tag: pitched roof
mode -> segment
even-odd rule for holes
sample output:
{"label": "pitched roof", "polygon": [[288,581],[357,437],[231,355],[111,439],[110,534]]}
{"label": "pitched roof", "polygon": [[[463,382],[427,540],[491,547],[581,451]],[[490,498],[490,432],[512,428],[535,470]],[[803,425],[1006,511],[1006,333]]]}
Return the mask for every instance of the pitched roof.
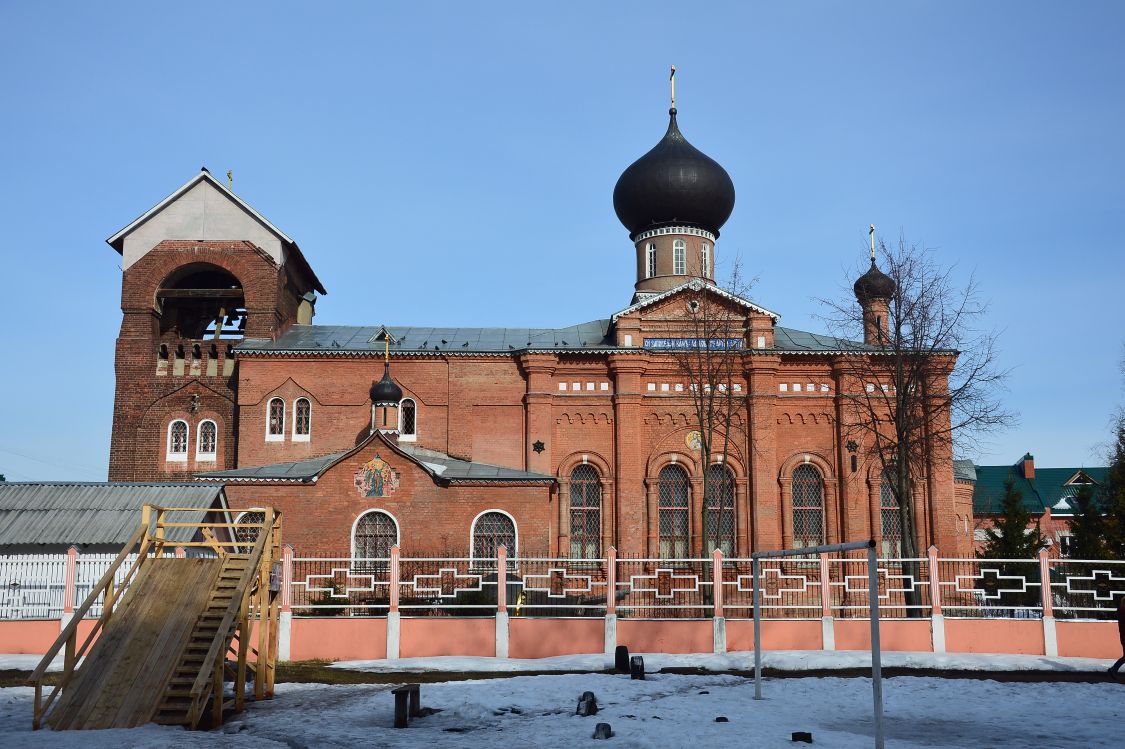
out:
{"label": "pitched roof", "polygon": [[1001,508],[1006,480],[1011,475],[1015,488],[1022,492],[1022,503],[1025,509],[1034,514],[1041,514],[1050,507],[1052,515],[1074,514],[1075,508],[1072,498],[1078,489],[1078,484],[1069,483],[1082,473],[1096,484],[1105,484],[1109,469],[1105,467],[1081,468],[1036,468],[1034,479],[1024,479],[1018,465],[1007,466],[975,466],[976,480],[973,496],[973,514],[998,514]]}
{"label": "pitched roof", "polygon": [[775,323],[780,320],[780,315],[760,306],[753,302],[742,297],[705,282],[696,277],[685,283],[663,292],[646,297],[628,307],[613,314],[611,318],[611,322],[616,322],[620,317],[649,306],[687,290],[700,291],[708,291],[744,307],[772,318]]}
{"label": "pitched roof", "polygon": [[446,485],[453,483],[550,483],[556,481],[553,476],[483,463],[458,459],[443,453],[405,443],[396,443],[376,431],[355,448],[299,461],[194,474],[199,481],[241,483],[274,482],[313,483],[327,470],[345,458],[361,450],[374,439],[379,439],[391,449],[419,466],[439,484]]}
{"label": "pitched roof", "polygon": [[297,263],[308,275],[317,291],[323,294],[327,293],[300,250],[296,242],[218,180],[204,166],[200,172],[133,221],[105,241],[119,253],[123,253],[125,237],[189,191],[200,182],[205,181],[218,190],[275,235],[295,257]]}
{"label": "pitched roof", "polygon": [[967,459],[953,460],[954,479],[965,481],[976,481],[976,468],[972,460]]}
{"label": "pitched roof", "polygon": [[[0,482],[0,545],[52,544],[61,545],[125,544],[139,525],[141,507],[147,503],[171,507],[226,508],[223,487],[176,483],[94,483]],[[194,533],[192,528],[168,528],[167,537],[172,542],[189,541]],[[185,514],[183,522],[202,520],[205,513],[200,512],[197,519]]]}

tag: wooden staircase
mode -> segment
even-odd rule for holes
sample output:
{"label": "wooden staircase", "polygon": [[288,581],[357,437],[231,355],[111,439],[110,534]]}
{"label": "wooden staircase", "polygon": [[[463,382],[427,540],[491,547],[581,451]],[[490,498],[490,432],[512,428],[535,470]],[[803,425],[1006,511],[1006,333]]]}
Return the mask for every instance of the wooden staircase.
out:
{"label": "wooden staircase", "polygon": [[192,713],[202,713],[202,704],[208,701],[214,688],[213,680],[208,680],[202,692],[193,699],[192,690],[201,672],[214,664],[207,663],[209,651],[216,640],[222,640],[221,657],[225,657],[234,635],[235,624],[230,625],[225,632],[219,632],[224,620],[235,601],[242,579],[250,568],[250,554],[226,554],[206,606],[195,623],[188,641],[163,694],[153,719],[157,724],[190,725]]}

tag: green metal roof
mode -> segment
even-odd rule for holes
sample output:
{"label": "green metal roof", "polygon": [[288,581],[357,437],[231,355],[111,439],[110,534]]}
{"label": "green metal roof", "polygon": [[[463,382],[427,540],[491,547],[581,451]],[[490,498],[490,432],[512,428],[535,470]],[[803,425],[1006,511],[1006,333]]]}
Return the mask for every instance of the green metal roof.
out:
{"label": "green metal roof", "polygon": [[1022,492],[1023,506],[1032,514],[1042,514],[1049,507],[1053,515],[1072,515],[1076,508],[1071,500],[1079,485],[1068,483],[1081,473],[1097,484],[1104,484],[1108,473],[1108,467],[1035,468],[1033,480],[1022,477],[1020,462],[1013,465],[1003,466],[976,466],[976,480],[973,496],[974,514],[998,514],[1002,504],[1005,480],[1011,475],[1016,489]]}

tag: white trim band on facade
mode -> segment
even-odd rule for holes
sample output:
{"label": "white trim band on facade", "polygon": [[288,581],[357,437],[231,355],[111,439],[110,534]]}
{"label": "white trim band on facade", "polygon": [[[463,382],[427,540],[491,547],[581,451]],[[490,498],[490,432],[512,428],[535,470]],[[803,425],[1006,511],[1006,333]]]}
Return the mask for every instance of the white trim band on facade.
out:
{"label": "white trim band on facade", "polygon": [[674,235],[690,235],[703,237],[708,239],[713,242],[717,241],[717,237],[712,233],[702,229],[694,227],[680,226],[671,226],[652,229],[643,232],[635,236],[633,240],[636,243],[655,236]]}

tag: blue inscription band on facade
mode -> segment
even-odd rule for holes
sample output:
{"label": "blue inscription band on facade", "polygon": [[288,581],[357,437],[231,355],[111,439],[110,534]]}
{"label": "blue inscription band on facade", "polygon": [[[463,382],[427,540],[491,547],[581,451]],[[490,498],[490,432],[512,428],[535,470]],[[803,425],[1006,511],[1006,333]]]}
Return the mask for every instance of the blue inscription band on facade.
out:
{"label": "blue inscription band on facade", "polygon": [[734,338],[730,339],[718,338],[707,339],[703,338],[646,338],[644,342],[644,348],[661,349],[694,349],[698,348],[721,349],[738,349],[743,347],[742,339]]}

